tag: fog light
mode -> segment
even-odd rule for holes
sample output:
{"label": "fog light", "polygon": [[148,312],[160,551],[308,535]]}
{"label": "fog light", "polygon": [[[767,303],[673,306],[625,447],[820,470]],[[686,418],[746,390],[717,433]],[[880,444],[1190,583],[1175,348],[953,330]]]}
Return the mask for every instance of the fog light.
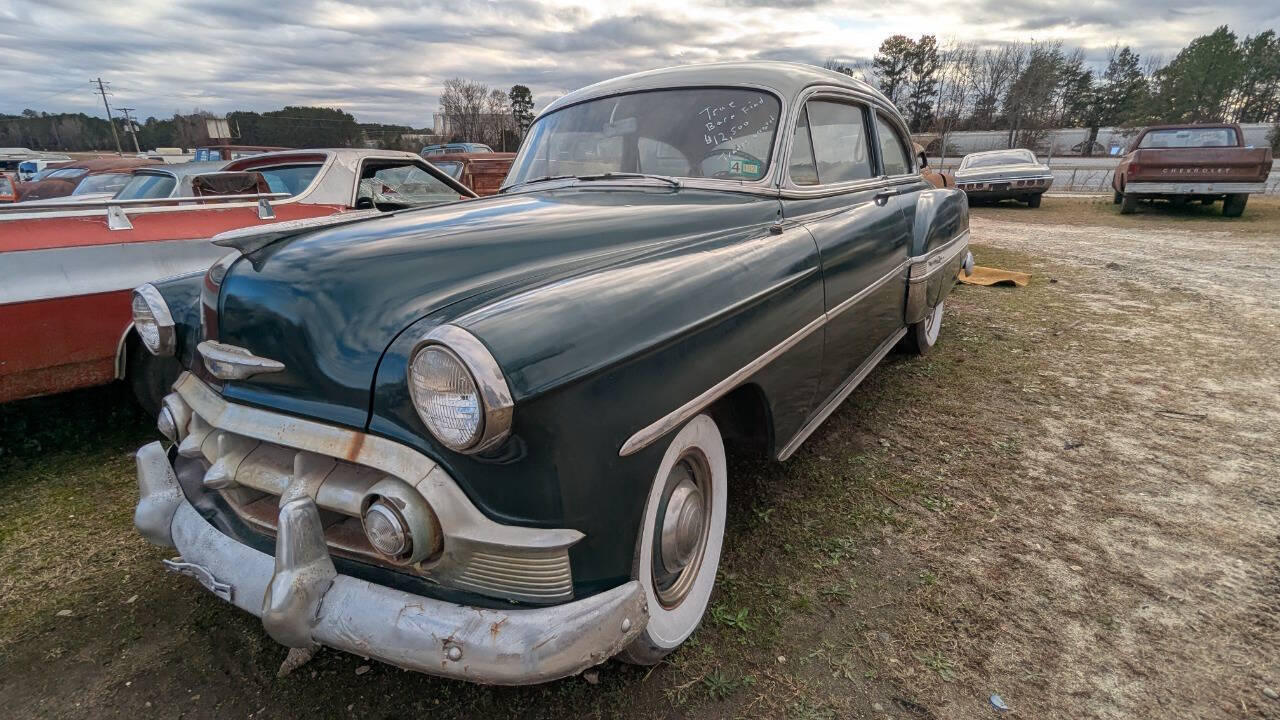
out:
{"label": "fog light", "polygon": [[363,517],[366,536],[372,546],[380,553],[393,559],[409,553],[412,548],[412,540],[404,520],[396,510],[383,500],[378,500],[371,504]]}
{"label": "fog light", "polygon": [[159,410],[157,421],[157,426],[162,435],[172,442],[177,442],[177,425],[173,416],[168,407],[164,407]]}

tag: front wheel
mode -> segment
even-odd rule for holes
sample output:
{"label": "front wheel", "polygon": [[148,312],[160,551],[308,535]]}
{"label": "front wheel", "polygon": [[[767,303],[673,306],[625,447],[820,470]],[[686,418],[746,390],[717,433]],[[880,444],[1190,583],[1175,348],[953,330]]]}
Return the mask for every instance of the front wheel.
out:
{"label": "front wheel", "polygon": [[125,377],[138,403],[150,417],[156,417],[166,394],[167,395],[183,369],[174,357],[158,357],[151,354],[136,337],[129,337],[126,352]]}
{"label": "front wheel", "polygon": [[903,341],[908,351],[921,355],[926,355],[931,351],[939,336],[943,318],[944,308],[944,301],[939,301],[928,313],[924,319],[909,326]]}
{"label": "front wheel", "polygon": [[673,438],[657,470],[646,502],[633,572],[645,591],[649,620],[643,632],[617,655],[619,660],[649,666],[659,662],[692,634],[704,616],[715,581],[723,540],[727,501],[727,470],[723,440],[715,422],[706,414],[694,418]]}

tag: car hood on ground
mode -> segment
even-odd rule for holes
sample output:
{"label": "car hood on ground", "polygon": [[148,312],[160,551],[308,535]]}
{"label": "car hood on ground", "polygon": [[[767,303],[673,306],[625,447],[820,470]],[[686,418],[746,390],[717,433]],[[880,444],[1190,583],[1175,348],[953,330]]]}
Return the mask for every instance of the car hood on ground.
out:
{"label": "car hood on ground", "polygon": [[233,264],[223,283],[219,300],[218,339],[284,363],[286,370],[228,384],[223,391],[230,398],[357,427],[367,423],[371,387],[380,357],[393,339],[413,322],[460,300],[497,289],[551,282],[602,263],[620,262],[661,248],[709,228],[726,229],[742,223],[746,206],[759,206],[763,199],[744,194],[671,188],[613,187],[603,184],[503,195],[410,211],[294,236],[268,246]]}
{"label": "car hood on ground", "polygon": [[957,181],[969,181],[1008,178],[1015,178],[1046,175],[1050,173],[1050,168],[1045,165],[1020,163],[1005,165],[958,170],[953,174]]}

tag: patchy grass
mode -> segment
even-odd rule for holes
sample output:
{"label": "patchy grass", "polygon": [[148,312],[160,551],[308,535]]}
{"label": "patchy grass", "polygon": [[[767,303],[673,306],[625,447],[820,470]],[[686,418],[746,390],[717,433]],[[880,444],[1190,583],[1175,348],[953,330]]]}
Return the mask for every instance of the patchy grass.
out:
{"label": "patchy grass", "polygon": [[[1032,272],[1026,289],[958,287],[949,300],[941,343],[927,358],[891,355],[785,465],[732,455],[729,537],[707,619],[688,644],[654,669],[604,664],[594,686],[579,678],[528,688],[487,688],[422,676],[329,650],[287,679],[273,677],[285,651],[266,637],[256,619],[218,601],[184,578],[166,575],[130,525],[134,493],[131,452],[155,433],[110,389],[2,407],[0,488],[0,693],[10,714],[25,717],[304,717],[603,717],[988,718],[990,693],[999,692],[1017,717],[1270,717],[1280,711],[1259,689],[1280,684],[1276,558],[1280,550],[1273,482],[1280,459],[1273,435],[1280,418],[1277,358],[1277,252],[1243,223],[1214,217],[1120,218],[1102,204],[1051,198],[1038,210],[975,208],[974,251],[979,263]],[[1210,231],[1225,265],[1196,250],[1195,238]],[[1243,289],[1230,281],[1254,264]],[[1244,220],[1269,206],[1251,201]]]}
{"label": "patchy grass", "polygon": [[979,216],[999,220],[1039,225],[1104,225],[1115,228],[1150,231],[1163,229],[1180,230],[1194,229],[1211,232],[1228,232],[1234,235],[1264,235],[1275,237],[1280,227],[1280,195],[1251,195],[1243,215],[1237,218],[1222,217],[1222,201],[1208,206],[1198,203],[1176,204],[1166,201],[1141,202],[1137,213],[1121,216],[1119,205],[1113,203],[1111,197],[1086,197],[1052,196],[1043,197],[1041,208],[1031,209],[1023,204],[1010,201],[974,208]]}

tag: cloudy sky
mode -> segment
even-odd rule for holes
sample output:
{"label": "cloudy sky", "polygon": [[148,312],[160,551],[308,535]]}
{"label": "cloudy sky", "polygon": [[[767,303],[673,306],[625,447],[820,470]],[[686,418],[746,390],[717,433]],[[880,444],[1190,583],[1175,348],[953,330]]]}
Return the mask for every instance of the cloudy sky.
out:
{"label": "cloudy sky", "polygon": [[87,81],[98,76],[111,82],[112,104],[139,108],[142,118],[191,111],[271,110],[290,103],[342,107],[362,121],[429,125],[444,79],[459,75],[505,89],[518,82],[532,87],[538,107],[565,92],[615,75],[669,65],[735,59],[776,59],[818,62],[833,56],[852,61],[869,57],[884,37],[898,33],[994,43],[1029,39],[1054,40],[1083,48],[1091,59],[1101,60],[1112,43],[1131,44],[1143,54],[1171,56],[1189,40],[1225,22],[1242,35],[1280,26],[1280,3],[1252,0],[1207,3],[1202,0],[872,0],[854,3],[817,0],[741,0],[616,2],[612,0],[454,0],[448,3],[431,0],[110,0],[0,0],[0,112],[16,113],[25,108],[101,114],[101,102]]}

